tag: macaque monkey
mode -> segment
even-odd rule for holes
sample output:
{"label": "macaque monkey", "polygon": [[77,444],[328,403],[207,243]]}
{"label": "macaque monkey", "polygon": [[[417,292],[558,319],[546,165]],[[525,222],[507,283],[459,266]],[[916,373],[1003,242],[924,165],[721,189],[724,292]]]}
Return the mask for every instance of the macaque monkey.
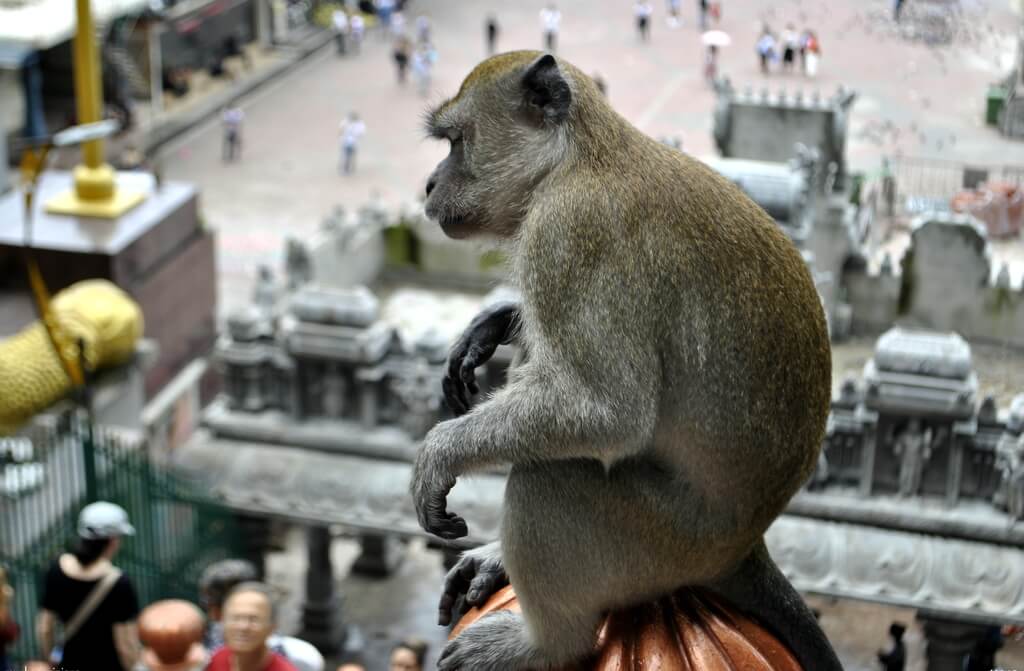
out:
{"label": "macaque monkey", "polygon": [[[452,238],[492,237],[505,247],[522,302],[489,309],[472,323],[453,350],[443,389],[457,417],[434,427],[422,442],[410,488],[422,527],[445,540],[467,535],[466,521],[446,509],[446,496],[460,475],[509,464],[500,541],[465,553],[447,577],[440,607],[441,624],[449,623],[458,597],[478,606],[508,579],[515,587],[523,613],[497,612],[478,620],[445,647],[438,664],[442,671],[545,669],[585,660],[594,650],[597,626],[605,612],[659,598],[687,585],[710,588],[767,625],[810,671],[842,668],[813,615],[767,554],[762,535],[814,469],[823,438],[830,397],[831,355],[824,314],[809,271],[792,243],[762,209],[712,169],[642,134],[610,107],[589,76],[553,55],[522,51],[491,57],[471,72],[455,96],[429,113],[428,133],[450,143],[450,153],[428,178],[425,211]],[[470,410],[474,367],[489,358],[498,344],[516,338],[528,354],[504,387]]]}

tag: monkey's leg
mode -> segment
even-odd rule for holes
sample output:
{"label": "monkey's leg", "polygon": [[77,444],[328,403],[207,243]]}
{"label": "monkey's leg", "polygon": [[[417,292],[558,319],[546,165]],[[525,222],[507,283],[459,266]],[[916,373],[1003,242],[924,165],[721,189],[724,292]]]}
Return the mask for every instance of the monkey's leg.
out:
{"label": "monkey's leg", "polygon": [[711,582],[707,586],[725,597],[740,610],[752,615],[774,632],[793,651],[804,670],[842,671],[842,666],[816,619],[799,594],[774,563],[762,540],[729,576]]}
{"label": "monkey's leg", "polygon": [[523,614],[497,613],[473,624],[447,645],[438,666],[442,671],[548,669],[581,660],[593,651],[597,628],[604,613],[610,609],[643,602],[671,592],[682,585],[700,582],[721,569],[721,564],[739,560],[749,549],[738,551],[730,545],[738,541],[711,535],[698,498],[683,482],[642,459],[616,465],[608,472],[597,460],[581,459],[514,467],[507,482],[502,534],[505,567],[517,594]]}

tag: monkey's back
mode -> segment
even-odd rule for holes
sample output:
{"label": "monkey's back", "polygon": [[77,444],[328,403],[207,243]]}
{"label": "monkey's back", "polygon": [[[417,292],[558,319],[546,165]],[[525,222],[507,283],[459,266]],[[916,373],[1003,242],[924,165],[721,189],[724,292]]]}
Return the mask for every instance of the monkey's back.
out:
{"label": "monkey's back", "polygon": [[[735,185],[705,165],[643,137],[641,156],[630,162],[630,180],[641,185],[640,198],[610,212],[610,225],[621,235],[618,274],[630,290],[633,306],[620,306],[631,315],[623,323],[659,336],[661,405],[654,449],[660,458],[674,460],[697,482],[714,483],[714,496],[733,500],[741,509],[748,501],[753,524],[770,524],[813,469],[823,438],[831,387],[831,353],[823,308],[807,266],[795,246],[773,220]],[[616,221],[617,212],[638,208],[641,217]],[[654,320],[645,320],[641,312],[657,315]]]}

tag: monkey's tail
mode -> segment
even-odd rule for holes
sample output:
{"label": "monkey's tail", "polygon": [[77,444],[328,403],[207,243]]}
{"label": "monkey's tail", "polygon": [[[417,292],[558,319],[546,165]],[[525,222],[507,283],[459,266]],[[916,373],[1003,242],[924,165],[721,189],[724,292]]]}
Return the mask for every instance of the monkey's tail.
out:
{"label": "monkey's tail", "polygon": [[752,616],[776,635],[793,653],[805,671],[842,671],[842,666],[817,620],[800,595],[782,573],[771,558],[762,539],[732,574],[706,586],[730,601],[740,610]]}

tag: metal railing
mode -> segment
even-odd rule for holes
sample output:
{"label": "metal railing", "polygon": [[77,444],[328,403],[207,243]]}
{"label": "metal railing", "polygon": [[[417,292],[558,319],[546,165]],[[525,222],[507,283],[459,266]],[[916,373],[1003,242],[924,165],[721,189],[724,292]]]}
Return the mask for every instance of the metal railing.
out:
{"label": "metal railing", "polygon": [[1024,183],[1024,165],[994,165],[972,164],[955,161],[914,157],[897,157],[889,161],[889,172],[894,179],[897,209],[911,215],[933,210],[946,211],[950,209],[953,196],[964,189],[972,189],[986,182],[1004,182],[1019,186]]}
{"label": "metal railing", "polygon": [[[48,566],[73,543],[78,512],[91,498],[115,502],[127,510],[137,535],[125,539],[115,562],[131,578],[142,607],[161,598],[183,598],[196,602],[198,575],[208,563],[243,553],[242,536],[234,515],[150,460],[139,438],[102,427],[90,432],[88,423],[78,413],[70,413],[55,426],[37,427],[18,437],[0,438],[0,473],[4,487],[0,492],[0,559],[16,592],[11,614],[22,627],[22,635],[9,652],[16,665],[38,655],[33,625],[40,597],[41,579]],[[94,481],[87,482],[93,469]]]}

